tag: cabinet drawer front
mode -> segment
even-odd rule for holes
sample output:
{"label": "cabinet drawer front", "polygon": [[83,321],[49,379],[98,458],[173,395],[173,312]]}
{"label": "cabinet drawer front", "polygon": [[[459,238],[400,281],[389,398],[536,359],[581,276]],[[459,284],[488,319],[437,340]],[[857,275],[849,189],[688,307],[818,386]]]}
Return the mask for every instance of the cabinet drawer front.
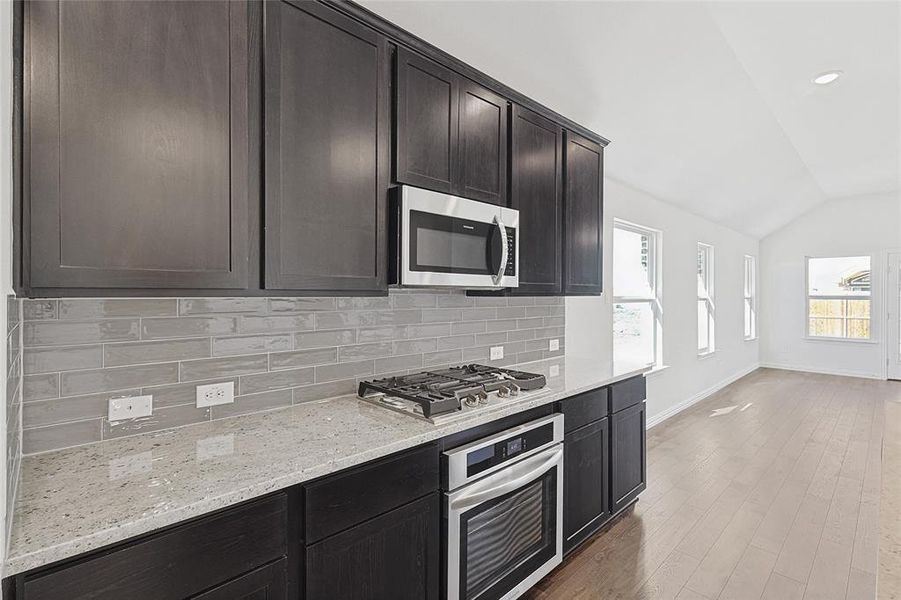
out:
{"label": "cabinet drawer front", "polygon": [[639,376],[614,384],[610,390],[610,412],[614,413],[630,407],[642,402],[646,399],[646,382],[644,376]]}
{"label": "cabinet drawer front", "polygon": [[595,390],[574,396],[561,402],[561,410],[564,415],[564,431],[568,433],[585,425],[608,416],[608,388],[600,388]]}
{"label": "cabinet drawer front", "polygon": [[111,550],[43,575],[25,578],[23,599],[28,600],[82,600],[182,600],[285,555],[287,548],[287,495],[282,493],[171,529],[120,549]]}
{"label": "cabinet drawer front", "polygon": [[262,567],[197,596],[191,600],[287,600],[286,576],[287,570],[287,559],[281,559],[276,562]]}
{"label": "cabinet drawer front", "polygon": [[305,542],[310,544],[393,509],[403,504],[437,490],[439,474],[438,449],[435,443],[383,460],[305,486]]}

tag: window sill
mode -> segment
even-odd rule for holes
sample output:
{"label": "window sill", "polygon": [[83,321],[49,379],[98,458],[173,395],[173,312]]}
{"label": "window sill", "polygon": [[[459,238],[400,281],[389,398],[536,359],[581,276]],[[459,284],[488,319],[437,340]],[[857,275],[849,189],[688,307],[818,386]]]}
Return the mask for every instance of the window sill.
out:
{"label": "window sill", "polygon": [[760,336],[754,336],[750,337],[745,337],[744,340],[745,342],[749,342],[758,341],[759,337]]}
{"label": "window sill", "polygon": [[805,341],[816,342],[826,342],[846,344],[864,344],[875,345],[880,343],[879,340],[871,339],[860,339],[846,338],[828,337],[810,336],[808,335],[803,337]]}
{"label": "window sill", "polygon": [[715,354],[715,350],[711,350],[706,352],[700,353],[697,354],[697,358],[700,359],[705,359],[710,357],[714,355]]}
{"label": "window sill", "polygon": [[654,367],[643,375],[648,376],[652,376],[663,372],[669,369],[671,367],[668,365],[660,365]]}

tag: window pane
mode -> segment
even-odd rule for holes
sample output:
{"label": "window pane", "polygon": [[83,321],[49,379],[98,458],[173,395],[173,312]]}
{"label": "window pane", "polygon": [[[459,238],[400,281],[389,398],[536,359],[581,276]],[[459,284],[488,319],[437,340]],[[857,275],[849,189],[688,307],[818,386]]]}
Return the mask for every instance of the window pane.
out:
{"label": "window pane", "polygon": [[840,317],[844,316],[844,307],[845,301],[838,299],[833,300],[811,299],[809,302],[809,317]]}
{"label": "window pane", "polygon": [[747,338],[752,336],[754,332],[753,327],[753,317],[754,317],[752,309],[750,300],[746,299],[744,301],[744,336]]}
{"label": "window pane", "polygon": [[865,296],[870,294],[870,256],[858,257],[812,258],[808,260],[808,295],[842,295]]}
{"label": "window pane", "polygon": [[698,297],[706,297],[708,292],[708,253],[706,247],[700,245],[698,246],[697,269]]}
{"label": "window pane", "polygon": [[709,326],[707,304],[706,300],[699,300],[697,304],[698,334],[698,351],[705,351],[709,349]]}
{"label": "window pane", "polygon": [[651,271],[651,242],[650,235],[614,227],[614,255],[613,259],[614,289],[614,295],[630,297],[649,297],[653,295],[653,279],[654,275]]}
{"label": "window pane", "polygon": [[854,339],[870,339],[870,319],[849,319],[847,323],[848,334],[847,337]]}
{"label": "window pane", "polygon": [[649,364],[655,362],[654,349],[654,340],[655,320],[650,303],[629,303],[625,304],[614,304],[613,311],[613,327],[614,361],[621,362]]}
{"label": "window pane", "polygon": [[815,336],[860,339],[870,339],[870,319],[871,301],[860,299],[810,299],[808,303],[809,309],[809,322],[808,335]]}

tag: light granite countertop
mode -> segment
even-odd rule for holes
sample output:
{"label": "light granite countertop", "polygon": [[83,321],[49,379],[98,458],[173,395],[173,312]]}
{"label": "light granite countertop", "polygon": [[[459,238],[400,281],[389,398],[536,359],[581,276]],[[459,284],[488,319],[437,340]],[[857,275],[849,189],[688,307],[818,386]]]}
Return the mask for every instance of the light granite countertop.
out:
{"label": "light granite countertop", "polygon": [[293,485],[310,480],[506,416],[646,372],[649,368],[574,357],[564,357],[513,367],[546,374],[548,381],[547,392],[475,411],[471,417],[437,425],[347,396],[109,441],[27,457],[22,460],[18,496],[14,510],[9,551],[6,563],[6,576],[30,570]]}

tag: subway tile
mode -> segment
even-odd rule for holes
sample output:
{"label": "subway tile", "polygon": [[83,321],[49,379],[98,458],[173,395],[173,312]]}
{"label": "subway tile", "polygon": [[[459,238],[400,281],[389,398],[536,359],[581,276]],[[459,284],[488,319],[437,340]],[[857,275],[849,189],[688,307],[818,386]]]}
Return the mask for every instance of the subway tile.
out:
{"label": "subway tile", "polygon": [[476,347],[464,349],[462,351],[462,361],[467,363],[472,362],[483,362],[488,360],[490,354],[488,345],[483,347]]}
{"label": "subway tile", "polygon": [[480,307],[504,307],[508,306],[507,297],[503,296],[479,296],[474,298],[475,306]]}
{"label": "subway tile", "polygon": [[5,392],[7,415],[10,409],[14,404],[22,402],[21,391],[21,376],[8,376],[5,383],[6,387]]}
{"label": "subway tile", "polygon": [[301,386],[314,383],[314,367],[285,370],[244,376],[239,378],[239,393],[243,395]]}
{"label": "subway tile", "polygon": [[140,389],[132,389],[119,392],[108,392],[47,400],[26,403],[23,407],[23,427],[27,428],[47,426],[62,423],[103,417],[108,414],[109,400],[116,397],[140,395]]}
{"label": "subway tile", "polygon": [[545,339],[541,339],[537,340],[533,340],[525,342],[525,351],[548,350],[549,348],[549,340]]}
{"label": "subway tile", "polygon": [[565,316],[565,305],[556,305],[554,306],[548,306],[548,312],[549,316]]}
{"label": "subway tile", "polygon": [[23,302],[23,320],[50,320],[58,318],[58,300],[44,299],[25,299]]}
{"label": "subway tile", "polygon": [[291,350],[293,346],[293,339],[291,334],[279,334],[277,335],[257,335],[214,337],[212,341],[212,353],[215,357],[266,353]]}
{"label": "subway tile", "polygon": [[461,350],[458,349],[454,350],[447,350],[423,354],[423,366],[426,367],[442,364],[457,363],[462,362],[462,354]]}
{"label": "subway tile", "polygon": [[451,323],[451,333],[454,335],[478,333],[482,333],[486,331],[486,321],[467,321],[469,322]]}
{"label": "subway tile", "polygon": [[393,350],[391,342],[377,342],[375,343],[354,345],[338,347],[338,362],[344,362],[357,361],[372,358],[378,358],[392,355]]}
{"label": "subway tile", "polygon": [[446,308],[469,307],[474,306],[474,299],[461,293],[462,294],[444,294],[436,296],[436,305],[440,308]]}
{"label": "subway tile", "polygon": [[544,317],[543,322],[544,327],[561,327],[565,326],[565,318],[561,316],[551,316],[547,317]]}
{"label": "subway tile", "polygon": [[462,309],[444,308],[440,309],[422,309],[422,323],[440,323],[462,321]]}
{"label": "subway tile", "polygon": [[509,335],[505,332],[495,332],[493,333],[489,333],[478,335],[475,338],[474,346],[486,346],[502,344],[506,343]]}
{"label": "subway tile", "polygon": [[176,427],[210,420],[210,407],[198,408],[192,405],[182,405],[156,410],[150,416],[131,419],[115,422],[111,422],[106,419],[102,420],[102,436],[104,440]]}
{"label": "subway tile", "polygon": [[300,387],[293,389],[293,403],[295,404],[352,394],[357,393],[357,383],[353,378],[331,382]]}
{"label": "subway tile", "polygon": [[75,346],[41,347],[27,349],[22,353],[24,374],[32,374],[98,368],[103,366],[102,345],[80,345]]}
{"label": "subway tile", "polygon": [[516,354],[527,351],[526,342],[522,341],[523,342],[508,342],[504,344],[504,352],[506,357],[507,356]]}
{"label": "subway tile", "polygon": [[103,344],[103,365],[109,367],[158,362],[176,361],[210,357],[211,353],[209,338],[190,338],[173,340],[132,342]]}
{"label": "subway tile", "polygon": [[59,299],[59,319],[91,319],[104,318],[178,316],[177,300],[173,298],[130,298],[126,299]]}
{"label": "subway tile", "polygon": [[87,370],[66,372],[61,374],[60,387],[60,396],[68,396],[81,395],[98,392],[127,389],[149,385],[155,385],[169,383],[174,383],[178,381],[178,363],[173,362]]}
{"label": "subway tile", "polygon": [[356,330],[352,329],[339,329],[341,330],[320,331],[305,333],[298,333],[294,335],[295,349],[332,347],[336,346],[353,344],[356,340]]}
{"label": "subway tile", "polygon": [[238,330],[243,333],[269,333],[303,331],[309,331],[315,329],[315,322],[313,313],[306,313],[294,315],[260,316],[255,315],[238,317]]}
{"label": "subway tile", "polygon": [[540,306],[562,306],[564,303],[564,298],[560,296],[539,296],[534,298],[534,304]]}
{"label": "subway tile", "polygon": [[337,348],[324,348],[322,349],[302,350],[296,351],[272,353],[269,356],[269,368],[274,371],[276,370],[318,365],[321,364],[328,364],[337,362]]}
{"label": "subway tile", "polygon": [[179,317],[177,318],[147,318],[141,320],[141,338],[148,339],[181,338],[214,335],[233,334],[237,332],[237,326],[235,317]]}
{"label": "subway tile", "polygon": [[22,454],[32,454],[101,441],[102,420],[98,419],[92,419],[36,428],[23,429],[22,436]]}
{"label": "subway tile", "polygon": [[30,321],[24,323],[23,332],[24,346],[69,345],[90,343],[97,342],[128,341],[140,339],[139,319],[111,319],[94,321]]}
{"label": "subway tile", "polygon": [[507,302],[508,306],[533,306],[535,303],[535,297],[527,296],[512,296],[507,298]]}
{"label": "subway tile", "polygon": [[275,313],[315,311],[331,311],[336,309],[336,299],[331,297],[327,298],[315,297],[305,297],[301,298],[269,298],[269,308],[270,312]]}
{"label": "subway tile", "polygon": [[528,306],[530,307],[525,307],[526,317],[544,317],[549,316],[550,312],[550,308],[547,306]]}
{"label": "subway tile", "polygon": [[440,338],[437,341],[437,350],[448,350],[469,347],[475,345],[475,336],[470,334],[471,335],[463,335]]}
{"label": "subway tile", "polygon": [[399,339],[408,337],[409,326],[390,326],[378,327],[360,328],[357,332],[357,343],[364,343]]}
{"label": "subway tile", "polygon": [[486,324],[486,332],[508,331],[516,328],[517,321],[514,319],[500,319],[493,321],[488,321]]}
{"label": "subway tile", "polygon": [[538,328],[543,326],[543,318],[538,317],[536,318],[526,318],[517,320],[517,328],[520,329]]}
{"label": "subway tile", "polygon": [[526,316],[526,307],[519,306],[513,307],[497,308],[497,318],[501,319],[505,319],[522,318]]}
{"label": "subway tile", "polygon": [[483,307],[479,308],[470,308],[462,309],[462,321],[484,321],[494,319],[498,317],[497,313],[497,309],[489,307]]}
{"label": "subway tile", "polygon": [[394,342],[393,347],[393,354],[398,355],[402,355],[429,352],[437,350],[437,340],[434,338],[427,339],[407,340],[402,340]]}
{"label": "subway tile", "polygon": [[148,387],[142,388],[141,394],[153,396],[153,405],[154,409],[180,405],[185,404],[196,404],[196,386],[214,383],[233,382],[237,391],[237,377],[225,377],[215,379]]}
{"label": "subway tile", "polygon": [[379,374],[412,369],[417,369],[422,367],[422,354],[414,354],[410,355],[397,355],[386,358],[375,359],[374,374]]}
{"label": "subway tile", "polygon": [[336,306],[338,310],[360,310],[389,309],[393,307],[389,297],[385,296],[383,297],[344,297],[336,299]]}
{"label": "subway tile", "polygon": [[370,311],[347,311],[325,312],[316,313],[316,329],[332,329],[346,327],[359,327],[381,325],[399,325],[417,323],[422,322],[422,312],[418,309],[404,309],[400,310]]}
{"label": "subway tile", "polygon": [[441,337],[450,335],[451,331],[451,324],[445,323],[428,323],[430,324],[412,325],[408,325],[406,337],[410,339]]}
{"label": "subway tile", "polygon": [[218,419],[291,406],[293,401],[292,389],[281,389],[281,390],[237,396],[231,404],[218,405],[211,407],[211,419]]}
{"label": "subway tile", "polygon": [[555,351],[551,351],[547,350],[542,351],[542,359],[546,359],[559,357],[565,355],[565,349],[562,345],[559,349]]}
{"label": "subway tile", "polygon": [[235,376],[264,372],[268,371],[268,356],[264,354],[255,355],[204,359],[181,362],[180,367],[180,381],[184,382]]}
{"label": "subway tile", "polygon": [[565,327],[544,327],[535,329],[535,339],[544,338],[554,338],[552,337],[562,338],[565,334]]}
{"label": "subway tile", "polygon": [[412,293],[408,294],[398,294],[391,296],[391,304],[393,308],[403,309],[406,308],[432,308],[436,307],[436,297],[432,294],[419,294]]}
{"label": "subway tile", "polygon": [[364,360],[365,361],[339,363],[334,365],[324,365],[315,367],[315,378],[317,383],[332,381],[373,374],[374,365],[372,360]]}
{"label": "subway tile", "polygon": [[20,323],[20,308],[21,304],[14,294],[9,294],[7,297],[6,307],[7,323],[7,335],[12,332],[15,327]]}
{"label": "subway tile", "polygon": [[250,297],[242,297],[238,298],[195,298],[179,299],[178,304],[178,315],[205,315],[225,313],[256,313],[260,314],[267,313],[269,305],[266,298]]}
{"label": "subway tile", "polygon": [[52,374],[46,374],[27,376],[22,377],[23,401],[28,402],[29,401],[55,398],[59,396],[59,375],[54,373]]}
{"label": "subway tile", "polygon": [[535,361],[544,359],[543,353],[540,351],[533,351],[531,352],[525,352],[517,354],[515,359],[517,363],[522,363]]}

